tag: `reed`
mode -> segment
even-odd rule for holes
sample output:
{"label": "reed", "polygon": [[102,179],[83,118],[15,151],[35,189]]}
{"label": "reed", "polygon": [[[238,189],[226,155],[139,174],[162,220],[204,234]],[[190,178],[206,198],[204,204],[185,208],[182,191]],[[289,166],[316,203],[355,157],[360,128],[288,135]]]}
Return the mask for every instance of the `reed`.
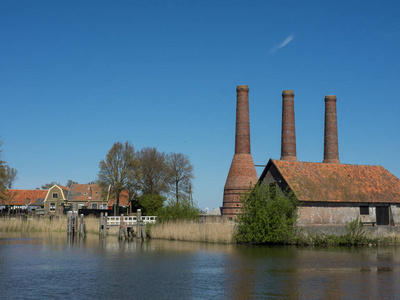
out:
{"label": "reed", "polygon": [[[65,217],[54,218],[52,219],[45,217],[40,218],[25,219],[21,218],[0,218],[0,232],[67,232],[67,218]],[[85,219],[86,229],[88,233],[99,233],[99,219],[92,217],[86,217]]]}
{"label": "reed", "polygon": [[173,221],[160,223],[150,226],[149,231],[150,237],[154,239],[164,239],[184,241],[209,242],[210,243],[234,243],[235,224],[231,222],[207,223],[201,223],[197,221],[189,220],[182,220],[178,221]]}

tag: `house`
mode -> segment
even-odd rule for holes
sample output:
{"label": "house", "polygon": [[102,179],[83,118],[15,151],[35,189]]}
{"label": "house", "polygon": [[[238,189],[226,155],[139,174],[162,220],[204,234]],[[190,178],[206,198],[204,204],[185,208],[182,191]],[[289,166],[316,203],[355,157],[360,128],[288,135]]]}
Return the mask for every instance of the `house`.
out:
{"label": "house", "polygon": [[95,209],[108,209],[107,204],[107,196],[102,196],[101,186],[97,184],[73,184],[70,189],[69,193],[67,197],[67,201],[68,205],[70,205],[72,210],[78,210],[82,208]]}
{"label": "house", "polygon": [[1,204],[5,207],[10,207],[11,210],[20,209],[34,210],[35,209],[44,207],[44,199],[46,198],[47,190],[41,190],[37,189],[33,190],[15,189],[11,189],[6,191],[6,195],[8,199],[3,200]]}
{"label": "house", "polygon": [[69,190],[69,189],[70,188],[56,185],[54,185],[49,189],[48,188],[47,193],[44,200],[44,209],[46,214],[53,215],[59,215],[63,214],[66,201]]}
{"label": "house", "polygon": [[[69,206],[70,204],[72,210],[78,210],[82,208],[93,209],[111,210],[115,202],[114,196],[108,193],[106,194],[102,193],[102,187],[98,184],[73,184],[70,189],[69,193],[67,197],[67,202]],[[120,195],[119,205],[129,210],[131,203],[129,196],[129,191],[123,190]]]}
{"label": "house", "polygon": [[344,225],[359,217],[362,222],[379,225],[400,225],[400,180],[381,166],[354,165],[348,164],[334,164],[275,160],[270,159],[258,181],[271,185],[276,185],[280,191],[291,191],[300,202],[297,224],[301,226],[326,225]]}

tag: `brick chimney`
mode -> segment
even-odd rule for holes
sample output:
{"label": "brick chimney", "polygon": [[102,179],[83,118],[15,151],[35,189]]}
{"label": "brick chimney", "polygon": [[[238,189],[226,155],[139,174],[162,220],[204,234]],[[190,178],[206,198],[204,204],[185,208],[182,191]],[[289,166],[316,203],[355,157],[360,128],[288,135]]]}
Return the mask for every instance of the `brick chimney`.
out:
{"label": "brick chimney", "polygon": [[282,125],[281,148],[281,156],[280,160],[293,161],[297,161],[296,150],[295,120],[294,103],[294,92],[291,90],[284,90],[282,93]]}
{"label": "brick chimney", "polygon": [[251,153],[250,146],[250,133],[249,110],[249,101],[248,96],[249,88],[245,85],[241,85],[236,88],[237,94],[236,125],[235,146],[235,152],[227,178],[224,189],[223,205],[222,210],[222,215],[235,216],[239,213],[241,208],[240,195],[245,192],[253,185],[257,183],[258,179]]}
{"label": "brick chimney", "polygon": [[338,141],[337,114],[336,105],[337,98],[333,95],[325,96],[325,118],[324,141],[324,158],[323,163],[340,164],[339,158]]}

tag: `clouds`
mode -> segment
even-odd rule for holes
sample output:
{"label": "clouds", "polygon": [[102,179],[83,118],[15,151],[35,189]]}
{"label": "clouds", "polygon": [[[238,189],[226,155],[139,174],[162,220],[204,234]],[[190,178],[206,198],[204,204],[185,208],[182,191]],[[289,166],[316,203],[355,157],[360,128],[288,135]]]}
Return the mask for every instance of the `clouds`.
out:
{"label": "clouds", "polygon": [[286,46],[288,44],[294,39],[294,35],[293,33],[291,34],[283,41],[279,44],[274,46],[270,51],[270,55],[271,54]]}

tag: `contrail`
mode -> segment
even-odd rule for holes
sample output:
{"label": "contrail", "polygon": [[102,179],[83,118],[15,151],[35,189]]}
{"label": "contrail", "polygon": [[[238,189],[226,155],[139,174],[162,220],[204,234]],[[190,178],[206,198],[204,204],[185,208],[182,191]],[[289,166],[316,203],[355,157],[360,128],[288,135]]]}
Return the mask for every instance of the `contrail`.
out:
{"label": "contrail", "polygon": [[290,34],[284,41],[277,45],[272,48],[270,52],[271,54],[284,47],[294,39],[294,34]]}

